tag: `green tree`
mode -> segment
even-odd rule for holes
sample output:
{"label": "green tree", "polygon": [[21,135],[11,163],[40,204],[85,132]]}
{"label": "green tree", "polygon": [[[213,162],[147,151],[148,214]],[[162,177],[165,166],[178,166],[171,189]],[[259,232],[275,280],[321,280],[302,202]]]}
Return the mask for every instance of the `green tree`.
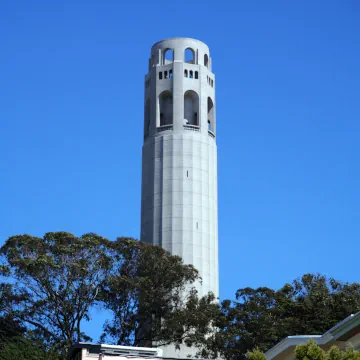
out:
{"label": "green tree", "polygon": [[55,360],[57,359],[42,348],[42,344],[31,341],[26,331],[26,329],[19,321],[14,319],[11,314],[7,311],[9,307],[9,302],[16,300],[20,300],[12,296],[12,288],[11,284],[1,283],[0,286],[0,360],[8,360],[12,359],[21,360]]}
{"label": "green tree", "polygon": [[43,345],[36,341],[32,341],[23,336],[17,336],[8,339],[0,348],[0,360],[9,360],[13,359],[20,360],[59,360],[59,355],[49,352],[41,346]]}
{"label": "green tree", "polygon": [[31,341],[38,340],[43,343],[47,350],[56,351],[65,357],[69,348],[74,342],[85,341],[89,339],[82,331],[82,322],[90,320],[89,311],[95,305],[112,311],[114,317],[105,324],[103,338],[115,343],[125,345],[154,345],[174,343],[191,345],[202,342],[213,326],[215,317],[221,313],[212,293],[200,299],[192,287],[195,282],[201,280],[196,269],[189,265],[184,265],[179,257],[173,256],[161,248],[126,238],[119,238],[113,242],[91,233],[78,237],[66,232],[46,233],[43,239],[26,235],[10,237],[1,249],[2,258],[1,273],[10,280],[4,286],[3,314],[9,316],[27,329],[27,334],[31,334]]}
{"label": "green tree", "polygon": [[2,274],[8,277],[12,283],[10,292],[9,288],[3,308],[3,312],[8,314],[15,320],[26,326],[34,336],[42,340],[47,347],[57,349],[65,354],[71,343],[89,339],[81,330],[82,320],[89,320],[89,309],[93,306],[99,295],[100,287],[112,267],[112,260],[107,251],[109,241],[94,234],[86,234],[79,238],[69,233],[62,232],[48,233],[42,238],[26,235],[10,237],[1,249],[2,257]]}
{"label": "green tree", "polygon": [[[360,360],[360,351],[356,351],[353,347],[349,346],[344,351],[336,346],[332,346],[328,351],[326,351],[316,344],[315,340],[310,340],[307,344],[297,345],[295,349],[295,354],[296,360]],[[253,350],[255,351],[249,351],[247,354],[247,359],[252,360],[266,360],[264,353],[258,349]]]}
{"label": "green tree", "polygon": [[118,344],[140,346],[165,345],[171,343],[177,345],[184,343],[190,346],[202,340],[210,330],[215,317],[219,314],[219,307],[212,294],[199,299],[192,286],[197,281],[201,281],[198,272],[192,265],[184,265],[180,257],[171,255],[162,248],[119,237],[113,245],[115,257],[126,259],[126,266],[118,262],[119,268],[108,278],[102,291],[103,299],[106,308],[112,311],[114,317],[105,324],[102,340]]}
{"label": "green tree", "polygon": [[360,283],[344,283],[316,274],[306,274],[300,279],[296,279],[290,284],[286,284],[279,290],[262,287],[256,289],[248,288],[239,289],[236,294],[236,301],[225,300],[221,305],[222,316],[217,318],[216,328],[219,330],[212,336],[207,338],[202,347],[202,355],[215,357],[219,354],[227,359],[245,359],[247,352],[257,347],[262,351],[266,351],[287,336],[291,335],[314,334],[322,334],[352,313],[357,312],[360,308]]}
{"label": "green tree", "polygon": [[312,339],[306,344],[298,345],[295,349],[296,360],[360,360],[360,351],[356,351],[353,347],[349,346],[344,351],[335,346],[333,346],[327,351],[324,350],[319,346]]}

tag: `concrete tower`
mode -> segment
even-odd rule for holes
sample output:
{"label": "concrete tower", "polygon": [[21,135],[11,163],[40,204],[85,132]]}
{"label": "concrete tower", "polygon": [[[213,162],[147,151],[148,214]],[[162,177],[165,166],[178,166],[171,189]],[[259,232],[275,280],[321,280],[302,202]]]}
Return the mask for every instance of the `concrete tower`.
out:
{"label": "concrete tower", "polygon": [[198,269],[202,278],[202,285],[196,284],[200,296],[212,291],[217,297],[219,293],[218,268],[218,213],[217,190],[217,157],[215,103],[215,77],[212,71],[212,63],[208,47],[203,42],[188,38],[173,38],[158,42],[152,47],[148,73],[145,78],[145,91],[144,142],[142,156],[141,241],[161,246],[172,254],[181,256],[186,264],[192,264]]}

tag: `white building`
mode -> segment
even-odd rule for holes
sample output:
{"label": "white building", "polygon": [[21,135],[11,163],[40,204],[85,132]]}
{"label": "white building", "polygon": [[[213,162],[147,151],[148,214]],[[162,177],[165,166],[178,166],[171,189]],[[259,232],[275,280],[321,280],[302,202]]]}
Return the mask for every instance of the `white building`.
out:
{"label": "white building", "polygon": [[145,78],[145,92],[144,141],[142,158],[141,241],[161,246],[172,254],[181,256],[186,264],[192,264],[198,269],[202,278],[202,285],[196,284],[199,295],[205,295],[210,291],[219,296],[218,263],[218,211],[217,188],[217,157],[215,103],[215,77],[212,71],[212,61],[208,47],[203,42],[188,38],[173,38],[158,42],[152,47],[148,73]]}
{"label": "white building", "polygon": [[157,359],[161,358],[162,354],[162,350],[155,348],[148,348],[125,346],[103,344],[81,343],[73,345],[70,354],[69,359],[72,360],[126,360],[130,358],[133,360],[153,359]]}

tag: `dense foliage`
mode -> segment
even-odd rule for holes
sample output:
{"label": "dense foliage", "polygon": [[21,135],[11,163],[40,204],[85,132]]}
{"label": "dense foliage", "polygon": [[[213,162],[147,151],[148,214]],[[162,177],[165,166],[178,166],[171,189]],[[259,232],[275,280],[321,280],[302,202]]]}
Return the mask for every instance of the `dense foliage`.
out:
{"label": "dense foliage", "polygon": [[215,357],[219,354],[226,359],[245,359],[247,352],[255,348],[266,351],[287,336],[291,335],[314,334],[322,334],[351,314],[360,310],[360,284],[356,283],[349,284],[330,279],[320,275],[307,274],[300,279],[295,280],[290,284],[286,284],[279,290],[262,287],[256,289],[250,288],[239,289],[236,294],[236,301],[224,300],[221,305],[222,315],[216,323],[218,331],[215,335],[208,338],[202,348],[202,355]]}
{"label": "dense foliage", "polygon": [[118,266],[104,284],[102,291],[102,300],[106,308],[112,311],[114,316],[111,320],[106,322],[102,342],[108,341],[123,345],[150,346],[155,343],[159,346],[172,343],[178,345],[185,341],[189,344],[200,339],[210,331],[211,320],[218,309],[218,305],[214,302],[214,298],[211,294],[199,300],[194,289],[189,289],[188,285],[200,280],[198,273],[192,265],[184,265],[179,257],[171,256],[163,249],[124,238],[119,238],[113,245],[114,257],[118,259],[123,258],[126,265],[120,261],[116,262]]}
{"label": "dense foliage", "polygon": [[356,351],[353,347],[349,347],[344,350],[342,350],[335,346],[333,346],[327,351],[324,350],[313,341],[309,341],[309,344],[298,345],[295,350],[296,360],[313,360],[311,359],[318,360],[360,360],[360,351]]}
{"label": "dense foliage", "polygon": [[[356,351],[353,347],[349,347],[344,350],[341,349],[336,346],[332,346],[329,350],[326,351],[316,344],[316,341],[311,340],[306,344],[296,346],[295,351],[296,360],[360,360],[360,351]],[[255,350],[247,353],[247,359],[252,360],[266,360],[265,355],[259,349],[255,349]]]}
{"label": "dense foliage", "polygon": [[27,330],[27,337],[31,336],[31,341],[39,341],[47,351],[56,352],[65,358],[71,343],[91,340],[82,330],[83,322],[90,320],[90,310],[95,306],[110,309],[114,316],[106,322],[102,338],[113,343],[127,345],[144,345],[173,343],[178,344],[185,342],[189,344],[200,341],[211,329],[212,313],[219,310],[212,295],[199,299],[192,287],[195,281],[201,280],[196,269],[190,265],[184,265],[179,257],[173,256],[160,248],[126,238],[119,238],[113,242],[92,233],[78,237],[66,232],[48,233],[42,238],[26,235],[10,237],[1,249],[2,259],[0,270],[6,281],[2,285],[2,297],[0,307],[0,316],[9,317],[19,326]]}
{"label": "dense foliage", "polygon": [[[26,235],[10,237],[1,248],[0,272],[4,281],[0,285],[0,359],[8,358],[22,359],[22,354],[29,353],[28,358],[51,359],[54,353],[59,358],[64,359],[72,343],[91,339],[82,331],[84,322],[90,320],[91,308],[108,309],[112,315],[105,321],[101,340],[115,344],[141,346],[157,346],[169,344],[194,346],[198,347],[202,357],[246,360],[253,360],[288,335],[322,334],[344,318],[360,309],[360,283],[344,283],[319,275],[307,274],[276,291],[267,287],[238,289],[235,301],[227,300],[218,305],[212,294],[199,299],[193,286],[201,280],[197,271],[192,265],[184,265],[179,257],[171,255],[162,249],[127,238],[121,238],[111,241],[91,233],[78,237],[66,232],[47,233],[43,238]],[[257,348],[257,352],[247,353]]]}

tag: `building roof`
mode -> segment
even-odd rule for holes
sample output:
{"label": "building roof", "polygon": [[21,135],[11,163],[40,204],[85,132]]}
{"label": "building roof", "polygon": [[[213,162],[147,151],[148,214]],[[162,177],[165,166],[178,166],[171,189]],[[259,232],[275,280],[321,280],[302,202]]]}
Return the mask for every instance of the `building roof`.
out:
{"label": "building roof", "polygon": [[136,358],[156,358],[162,356],[162,349],[154,348],[140,347],[126,346],[103,344],[99,344],[83,342],[79,342],[72,346],[71,354],[75,353],[80,349],[88,349],[89,353],[94,354],[102,354],[116,356]]}
{"label": "building roof", "polygon": [[[101,355],[105,356],[106,360],[109,356],[111,359],[115,358],[120,360],[123,359],[141,360],[144,359],[170,360],[175,358],[169,358],[163,357],[163,350],[159,348],[138,347],[132,346],[111,345],[107,344],[99,344],[83,342],[73,344],[70,354],[70,359],[82,349],[87,349],[89,353],[89,357],[96,359],[104,359]],[[191,360],[188,358],[184,359],[176,358],[178,360]]]}
{"label": "building roof", "polygon": [[309,340],[313,340],[319,345],[324,345],[334,340],[346,341],[351,337],[355,335],[355,333],[360,332],[360,311],[355,314],[352,314],[337,324],[325,333],[321,335],[303,335],[289,336],[284,339],[277,344],[265,353],[267,360],[271,360],[284,351],[290,347],[294,347],[300,344],[306,344]]}

